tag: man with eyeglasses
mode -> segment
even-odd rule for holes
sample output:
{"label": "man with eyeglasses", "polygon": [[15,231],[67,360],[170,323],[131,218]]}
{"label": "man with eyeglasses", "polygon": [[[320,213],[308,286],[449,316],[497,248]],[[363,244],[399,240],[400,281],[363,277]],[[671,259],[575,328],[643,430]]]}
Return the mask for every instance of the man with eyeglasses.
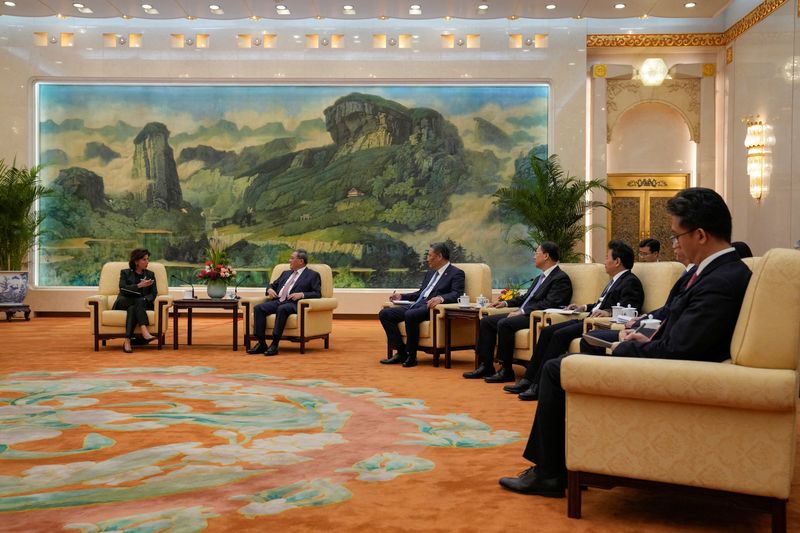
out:
{"label": "man with eyeglasses", "polygon": [[[751,274],[731,245],[732,219],[724,200],[714,190],[703,188],[689,188],[680,192],[667,202],[667,212],[671,215],[672,243],[674,250],[681,250],[688,261],[698,266],[681,292],[673,300],[659,330],[651,340],[635,332],[627,335],[624,340],[612,345],[612,356],[696,360],[720,362],[730,358],[730,344],[742,302]],[[560,383],[561,357],[546,363],[541,376],[539,399],[534,422],[523,457],[536,464],[516,477],[500,478],[500,485],[515,492],[563,498],[566,485],[565,442],[565,392]]]}
{"label": "man with eyeglasses", "polygon": [[653,238],[647,238],[640,241],[638,245],[639,248],[638,253],[638,258],[640,262],[658,262],[660,259],[660,251],[661,245],[659,241]]}

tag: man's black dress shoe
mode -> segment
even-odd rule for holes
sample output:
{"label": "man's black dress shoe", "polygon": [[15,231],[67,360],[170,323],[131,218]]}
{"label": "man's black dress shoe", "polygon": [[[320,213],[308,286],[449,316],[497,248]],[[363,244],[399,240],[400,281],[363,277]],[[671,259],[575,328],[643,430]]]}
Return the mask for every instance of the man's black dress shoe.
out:
{"label": "man's black dress shoe", "polygon": [[536,472],[535,467],[531,467],[523,472],[517,477],[504,477],[499,480],[499,484],[506,489],[523,494],[541,495],[546,497],[563,498],[566,484],[563,479],[557,478],[540,478]]}
{"label": "man's black dress shoe", "polygon": [[532,384],[527,390],[519,394],[519,399],[525,401],[534,401],[538,400],[538,384]]}
{"label": "man's black dress shoe", "polygon": [[278,354],[278,346],[277,344],[273,344],[268,347],[264,353],[265,356],[273,356]]}
{"label": "man's black dress shoe", "polygon": [[484,381],[488,383],[496,383],[513,382],[516,378],[513,370],[503,367],[500,371],[490,376],[484,378]]}
{"label": "man's black dress shoe", "polygon": [[495,370],[493,365],[486,366],[488,365],[481,364],[478,368],[473,371],[469,372],[465,372],[462,374],[463,378],[468,379],[473,379],[484,378],[495,374]]}
{"label": "man's black dress shoe", "polygon": [[402,366],[407,368],[417,366],[417,360],[416,356],[408,356],[406,360],[402,363]]}
{"label": "man's black dress shoe", "polygon": [[513,385],[507,385],[503,387],[503,390],[509,393],[515,394],[519,394],[527,390],[533,383],[528,379],[523,377],[519,380]]}
{"label": "man's black dress shoe", "polygon": [[247,351],[248,354],[252,354],[252,355],[265,353],[267,349],[267,345],[264,343],[259,341],[254,347],[248,350]]}
{"label": "man's black dress shoe", "polygon": [[380,362],[382,364],[400,364],[404,362],[408,358],[407,354],[403,353],[399,353],[388,359],[381,359]]}

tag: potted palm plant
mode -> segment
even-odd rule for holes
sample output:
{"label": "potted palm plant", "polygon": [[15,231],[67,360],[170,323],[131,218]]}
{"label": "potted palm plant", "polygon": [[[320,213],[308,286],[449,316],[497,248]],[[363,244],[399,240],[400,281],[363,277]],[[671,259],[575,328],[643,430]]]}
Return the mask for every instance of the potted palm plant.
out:
{"label": "potted palm plant", "polygon": [[610,207],[605,203],[588,199],[588,193],[594,190],[601,190],[612,193],[603,180],[586,180],[571,176],[562,168],[557,155],[552,155],[546,159],[531,155],[531,173],[527,175],[517,175],[510,186],[498,189],[494,195],[496,204],[509,215],[509,222],[527,225],[527,238],[516,239],[513,243],[529,248],[533,253],[542,241],[551,241],[557,244],[561,252],[561,259],[565,262],[576,262],[581,260],[584,255],[575,249],[577,244],[589,230],[602,226],[594,224],[587,226],[584,221],[584,216],[587,209]]}
{"label": "potted palm plant", "polygon": [[38,199],[48,194],[49,190],[39,182],[39,167],[17,167],[15,162],[9,166],[0,158],[0,305],[20,305],[27,294],[28,272],[21,269],[27,261],[28,252],[39,234],[41,224],[45,217],[44,213],[36,211],[35,206]]}

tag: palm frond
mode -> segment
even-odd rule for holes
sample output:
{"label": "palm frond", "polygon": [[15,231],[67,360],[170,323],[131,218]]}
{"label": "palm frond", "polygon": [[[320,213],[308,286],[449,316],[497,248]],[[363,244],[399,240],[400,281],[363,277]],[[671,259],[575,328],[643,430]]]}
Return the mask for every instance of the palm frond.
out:
{"label": "palm frond", "polygon": [[575,260],[584,255],[574,250],[576,243],[583,239],[588,229],[583,220],[586,210],[609,208],[607,203],[588,199],[589,193],[598,190],[613,194],[604,181],[596,179],[584,180],[571,175],[562,168],[557,155],[552,155],[545,160],[532,155],[531,162],[532,176],[515,179],[511,186],[498,189],[494,195],[496,204],[504,213],[511,222],[519,222],[527,227],[528,239],[516,239],[513,243],[534,250],[544,240],[554,241],[560,247],[562,258],[566,261]]}

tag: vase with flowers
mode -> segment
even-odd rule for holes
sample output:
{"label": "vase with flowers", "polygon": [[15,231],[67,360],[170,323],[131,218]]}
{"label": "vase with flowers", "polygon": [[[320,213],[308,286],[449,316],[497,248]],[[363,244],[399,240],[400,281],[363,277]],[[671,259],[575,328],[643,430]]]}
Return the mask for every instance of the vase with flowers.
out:
{"label": "vase with flowers", "polygon": [[218,299],[224,297],[226,293],[228,283],[236,279],[237,271],[230,265],[224,250],[218,243],[212,243],[207,250],[208,258],[204,266],[198,273],[198,278],[206,283],[207,287],[207,293],[210,298]]}

